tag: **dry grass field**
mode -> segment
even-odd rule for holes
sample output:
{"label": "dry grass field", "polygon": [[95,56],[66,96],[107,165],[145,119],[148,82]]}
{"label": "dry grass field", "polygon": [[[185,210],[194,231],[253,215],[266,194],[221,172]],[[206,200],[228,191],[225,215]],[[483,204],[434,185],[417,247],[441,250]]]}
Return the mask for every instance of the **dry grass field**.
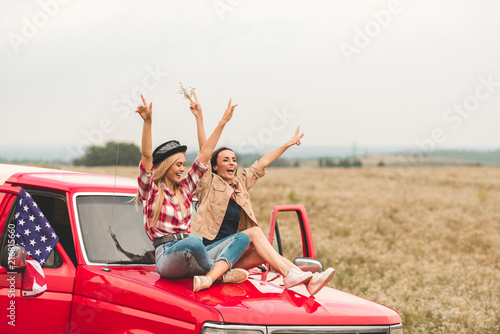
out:
{"label": "dry grass field", "polygon": [[[332,266],[336,269],[336,275],[329,286],[376,301],[394,308],[402,315],[406,333],[500,333],[500,167],[423,167],[411,168],[319,169],[315,168],[283,169],[268,169],[267,174],[251,191],[254,210],[266,234],[273,205],[290,204],[302,204],[306,208],[311,224],[318,257],[325,267]],[[284,223],[280,222],[282,237],[285,241],[286,256],[290,258],[300,253],[300,247],[296,233],[285,225],[292,219],[285,216]],[[119,168],[118,175],[135,176],[137,168]],[[110,167],[101,169],[86,169],[91,172],[113,174],[115,169]]]}

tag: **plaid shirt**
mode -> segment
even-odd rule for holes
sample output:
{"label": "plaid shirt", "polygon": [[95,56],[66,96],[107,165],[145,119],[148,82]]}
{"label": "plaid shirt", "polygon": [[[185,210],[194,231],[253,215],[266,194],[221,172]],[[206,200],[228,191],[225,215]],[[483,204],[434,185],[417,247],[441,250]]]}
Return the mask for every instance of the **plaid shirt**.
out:
{"label": "plaid shirt", "polygon": [[186,175],[179,184],[179,189],[184,201],[186,216],[182,220],[182,212],[177,198],[173,192],[163,184],[162,185],[165,195],[158,222],[154,228],[150,228],[152,220],[154,203],[155,203],[158,195],[158,187],[153,181],[153,166],[150,172],[146,172],[145,168],[140,163],[140,173],[138,178],[139,192],[139,197],[143,204],[144,223],[144,227],[149,239],[153,241],[167,234],[174,233],[181,233],[183,232],[190,233],[191,229],[190,218],[191,220],[191,209],[194,193],[199,181],[206,171],[208,167],[203,166],[197,158]]}

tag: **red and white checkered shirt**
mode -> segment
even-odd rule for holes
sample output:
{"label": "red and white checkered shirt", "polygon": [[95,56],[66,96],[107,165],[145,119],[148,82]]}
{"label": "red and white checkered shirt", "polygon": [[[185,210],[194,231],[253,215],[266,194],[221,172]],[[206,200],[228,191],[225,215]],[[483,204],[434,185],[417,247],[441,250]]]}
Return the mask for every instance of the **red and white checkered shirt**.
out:
{"label": "red and white checkered shirt", "polygon": [[150,172],[146,172],[145,168],[140,163],[140,174],[138,178],[139,192],[139,197],[143,204],[144,226],[147,236],[153,241],[167,234],[174,233],[190,233],[191,229],[190,218],[191,220],[191,209],[194,193],[199,182],[206,171],[208,167],[203,166],[197,158],[186,175],[179,184],[179,189],[184,201],[186,216],[182,220],[182,212],[177,198],[171,189],[162,184],[165,195],[158,222],[154,228],[150,228],[153,214],[153,208],[158,195],[158,187],[153,181],[153,166]]}

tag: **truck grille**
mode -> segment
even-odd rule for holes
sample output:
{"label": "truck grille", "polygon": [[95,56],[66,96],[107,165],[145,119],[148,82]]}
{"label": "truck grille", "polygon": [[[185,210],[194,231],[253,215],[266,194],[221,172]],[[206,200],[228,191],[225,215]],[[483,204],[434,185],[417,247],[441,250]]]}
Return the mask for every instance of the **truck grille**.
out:
{"label": "truck grille", "polygon": [[211,333],[213,329],[218,329],[218,333],[246,333],[277,334],[403,334],[403,328],[402,324],[388,325],[384,326],[380,325],[374,326],[260,326],[213,323],[208,322],[203,325],[202,334]]}
{"label": "truck grille", "polygon": [[269,326],[267,329],[269,334],[328,334],[332,333],[339,334],[390,334],[390,326],[359,326],[361,327],[348,326],[330,327],[332,326],[322,327],[315,326],[313,327],[285,327]]}

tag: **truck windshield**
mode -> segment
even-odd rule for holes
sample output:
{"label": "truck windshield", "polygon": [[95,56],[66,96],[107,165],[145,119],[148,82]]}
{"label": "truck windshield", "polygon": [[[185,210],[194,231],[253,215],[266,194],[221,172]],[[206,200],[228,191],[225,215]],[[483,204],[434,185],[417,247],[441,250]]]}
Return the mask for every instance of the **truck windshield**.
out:
{"label": "truck windshield", "polygon": [[102,195],[77,195],[76,200],[77,212],[83,245],[83,249],[89,262],[96,264],[154,264],[154,247],[144,231],[143,222],[142,203],[136,208],[133,196],[119,195]]}

